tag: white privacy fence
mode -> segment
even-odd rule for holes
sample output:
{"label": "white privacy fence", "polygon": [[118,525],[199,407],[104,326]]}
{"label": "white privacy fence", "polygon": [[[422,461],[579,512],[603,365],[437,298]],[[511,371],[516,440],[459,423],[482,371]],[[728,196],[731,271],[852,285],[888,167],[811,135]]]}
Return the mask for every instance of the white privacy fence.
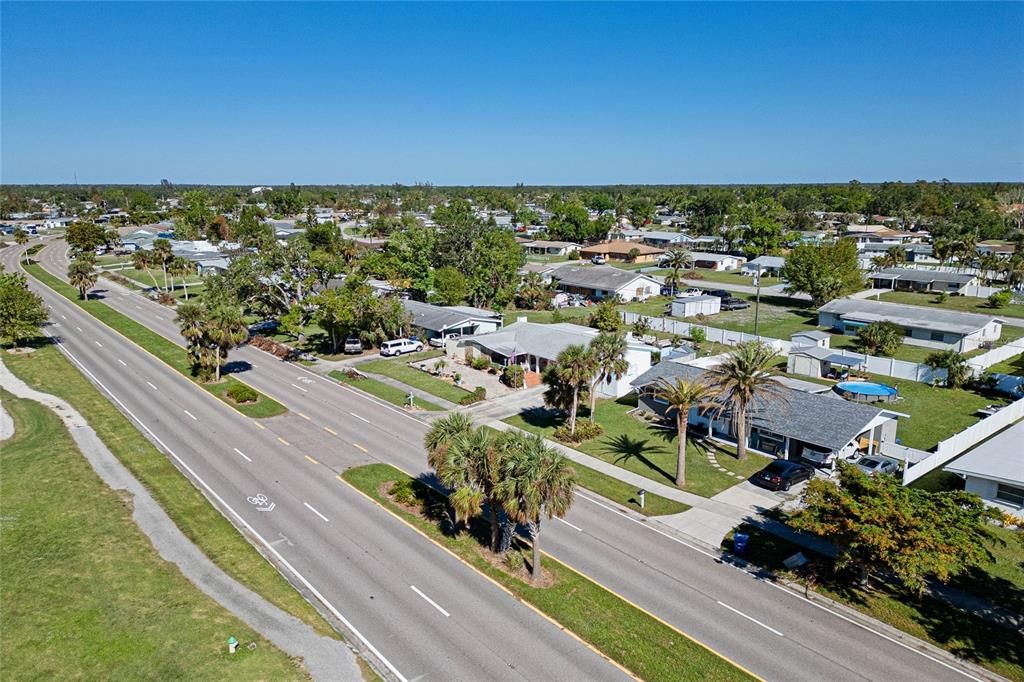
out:
{"label": "white privacy fence", "polygon": [[972,358],[968,361],[976,375],[980,375],[984,370],[993,365],[1011,358],[1024,352],[1024,336],[1006,344],[988,351],[981,355]]}
{"label": "white privacy fence", "polygon": [[933,452],[926,458],[905,468],[903,475],[903,484],[907,485],[947,463],[970,448],[1024,417],[1024,400],[1017,400],[964,430],[939,443]]}
{"label": "white privacy fence", "polygon": [[[704,330],[706,340],[732,346],[751,341],[758,341],[772,347],[784,356],[788,356],[794,344],[790,341],[727,330],[661,317],[646,317],[652,330],[688,337],[693,328],[700,328]],[[934,370],[926,365],[883,357],[867,356],[842,349],[831,349],[834,354],[846,357],[855,357],[863,361],[863,369],[872,373],[895,378],[927,383],[944,381],[946,377],[946,369]],[[636,313],[621,311],[621,316],[626,324],[632,324],[644,316]]]}

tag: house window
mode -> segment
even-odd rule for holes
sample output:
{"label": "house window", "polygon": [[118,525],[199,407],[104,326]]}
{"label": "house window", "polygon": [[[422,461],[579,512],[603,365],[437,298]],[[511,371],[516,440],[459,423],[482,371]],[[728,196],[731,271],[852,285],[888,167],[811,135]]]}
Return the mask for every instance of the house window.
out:
{"label": "house window", "polygon": [[995,499],[1015,506],[1024,508],[1024,488],[1017,487],[1004,484],[998,484]]}
{"label": "house window", "polygon": [[932,331],[930,334],[930,341],[944,342],[944,333],[936,331]]}

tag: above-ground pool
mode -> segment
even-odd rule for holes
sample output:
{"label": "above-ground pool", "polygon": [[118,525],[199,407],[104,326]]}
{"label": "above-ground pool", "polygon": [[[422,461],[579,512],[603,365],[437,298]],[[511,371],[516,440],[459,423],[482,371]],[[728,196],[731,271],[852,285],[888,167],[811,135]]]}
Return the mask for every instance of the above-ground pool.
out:
{"label": "above-ground pool", "polygon": [[846,399],[859,402],[894,402],[897,398],[897,390],[887,385],[873,382],[846,381],[835,384],[834,390]]}

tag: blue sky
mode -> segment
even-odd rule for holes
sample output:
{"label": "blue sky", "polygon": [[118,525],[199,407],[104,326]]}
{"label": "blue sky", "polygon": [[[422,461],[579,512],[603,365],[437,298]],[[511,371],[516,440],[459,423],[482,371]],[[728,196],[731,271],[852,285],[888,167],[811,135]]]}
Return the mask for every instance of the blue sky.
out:
{"label": "blue sky", "polygon": [[901,179],[1022,180],[1024,170],[1024,3],[552,4],[165,4],[13,3],[1,2],[0,181],[12,182],[78,182],[322,183],[536,184],[794,182]]}

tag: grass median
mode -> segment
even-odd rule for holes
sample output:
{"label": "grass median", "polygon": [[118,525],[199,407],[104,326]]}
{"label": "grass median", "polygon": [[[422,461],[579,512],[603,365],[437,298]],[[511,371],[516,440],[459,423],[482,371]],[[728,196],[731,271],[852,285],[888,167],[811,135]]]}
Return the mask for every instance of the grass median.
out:
{"label": "grass median", "polygon": [[[97,319],[149,352],[184,376],[193,379],[185,350],[161,335],[99,301],[93,300],[80,300],[76,289],[36,264],[30,264],[23,267],[34,277],[84,310]],[[239,381],[228,375],[218,383],[194,382],[249,418],[266,418],[283,414],[287,411],[284,406],[259,392],[257,400],[251,403],[237,403],[226,396],[227,391]]]}
{"label": "grass median", "polygon": [[[4,501],[3,541],[0,545],[0,587],[4,595],[4,637],[0,638],[0,654],[9,679],[227,679],[306,679],[298,664],[190,583],[174,565],[163,560],[134,523],[123,499],[98,478],[55,414],[40,404],[0,393],[15,424],[15,435],[0,448],[0,466],[3,470],[0,494]],[[256,641],[257,647],[228,654],[226,637],[235,636],[243,645]]]}
{"label": "grass median", "polygon": [[[453,536],[443,531],[438,522],[426,513],[416,513],[395,503],[384,491],[393,483],[410,480],[407,475],[388,465],[374,464],[352,468],[342,475],[346,481],[436,542],[458,555],[478,571],[499,583],[520,599],[537,609],[639,677],[648,681],[713,679],[720,680],[749,680],[753,678],[730,662],[549,556],[544,565],[550,584],[543,587],[535,586],[489,561],[476,538],[468,532]],[[421,485],[417,487],[425,510],[444,503],[439,494]]]}
{"label": "grass median", "polygon": [[313,626],[320,633],[336,637],[334,630],[319,614],[207,499],[140,431],[51,344],[45,344],[29,354],[5,355],[4,362],[12,372],[34,388],[57,396],[67,401],[86,417],[101,439],[113,453],[151,493],[179,528],[214,562],[237,580],[279,607]]}
{"label": "grass median", "polygon": [[[361,377],[357,378],[338,370],[334,370],[329,373],[329,376],[346,385],[351,386],[399,407],[404,407],[406,403],[406,394],[403,390],[380,381],[369,377]],[[427,411],[444,411],[441,407],[420,398],[415,398],[415,405]]]}

